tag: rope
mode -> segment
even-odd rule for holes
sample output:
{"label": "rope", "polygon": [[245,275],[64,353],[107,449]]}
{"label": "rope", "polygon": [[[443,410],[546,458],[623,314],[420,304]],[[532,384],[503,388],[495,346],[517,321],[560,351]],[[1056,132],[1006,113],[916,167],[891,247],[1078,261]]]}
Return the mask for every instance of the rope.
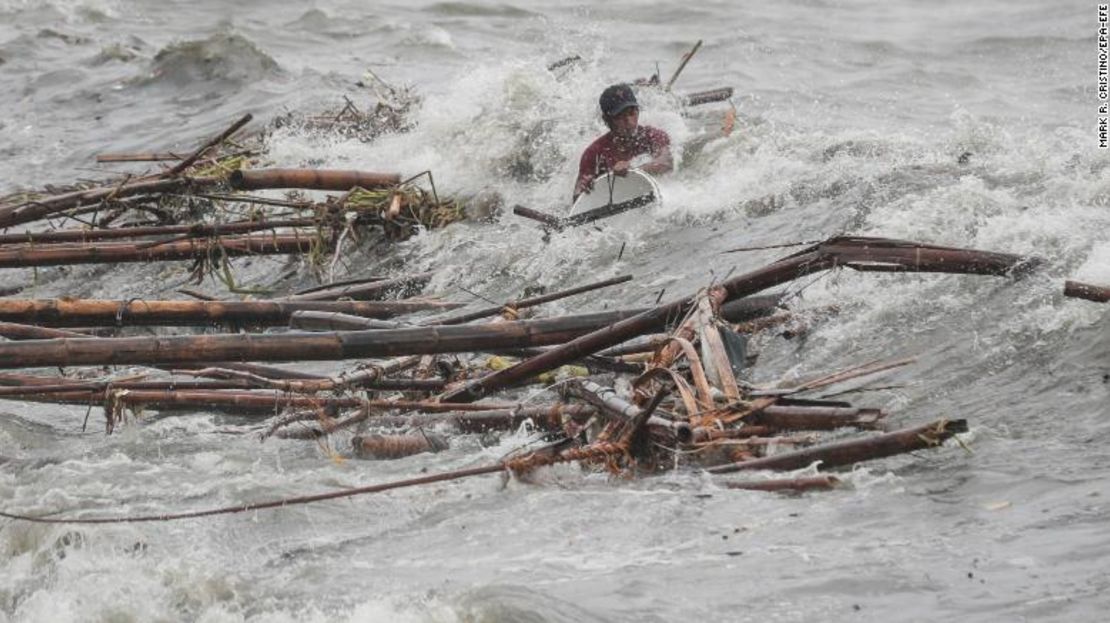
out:
{"label": "rope", "polygon": [[270,501],[204,510],[179,513],[92,518],[55,518],[0,511],[0,517],[42,524],[111,524],[161,522],[239,513],[251,511],[286,507],[416,486],[461,479],[472,476],[508,471],[518,475],[539,467],[573,461],[586,461],[605,460],[611,469],[616,467],[616,458],[629,456],[627,446],[613,443],[597,443],[590,446],[565,450],[555,455],[540,455],[534,454],[505,462],[408,479],[325,493],[293,497]]}

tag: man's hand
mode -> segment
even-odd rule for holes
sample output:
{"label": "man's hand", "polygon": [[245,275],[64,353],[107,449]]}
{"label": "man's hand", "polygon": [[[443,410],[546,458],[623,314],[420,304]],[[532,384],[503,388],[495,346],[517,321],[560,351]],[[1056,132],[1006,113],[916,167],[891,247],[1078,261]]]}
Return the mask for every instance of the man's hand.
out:
{"label": "man's hand", "polygon": [[612,168],[612,173],[619,176],[626,176],[630,168],[630,161],[621,161],[614,164]]}
{"label": "man's hand", "polygon": [[669,147],[663,147],[658,153],[653,155],[653,160],[640,167],[645,172],[654,175],[669,173],[673,171],[674,167],[673,158],[671,153]]}
{"label": "man's hand", "polygon": [[572,197],[575,201],[582,193],[588,194],[593,190],[594,184],[593,178],[589,177],[583,177],[578,182]]}

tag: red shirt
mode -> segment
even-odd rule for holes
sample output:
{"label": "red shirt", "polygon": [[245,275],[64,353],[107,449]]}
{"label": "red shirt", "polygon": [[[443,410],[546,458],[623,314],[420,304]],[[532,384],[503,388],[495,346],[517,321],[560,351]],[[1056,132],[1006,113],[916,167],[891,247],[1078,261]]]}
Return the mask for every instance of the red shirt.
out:
{"label": "red shirt", "polygon": [[649,126],[639,125],[632,139],[619,139],[610,131],[588,146],[581,156],[578,176],[575,188],[580,188],[583,183],[609,171],[615,163],[629,160],[643,154],[658,156],[662,150],[670,145],[670,137],[662,130]]}

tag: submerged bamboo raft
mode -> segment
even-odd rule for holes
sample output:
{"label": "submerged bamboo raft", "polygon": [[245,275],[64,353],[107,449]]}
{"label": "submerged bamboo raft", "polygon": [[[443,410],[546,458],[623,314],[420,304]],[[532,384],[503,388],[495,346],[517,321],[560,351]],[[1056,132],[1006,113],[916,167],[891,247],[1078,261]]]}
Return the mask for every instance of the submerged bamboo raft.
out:
{"label": "submerged bamboo raft", "polygon": [[[779,297],[762,292],[810,274],[840,268],[866,272],[952,273],[1018,280],[1044,264],[1039,258],[898,240],[850,236],[832,238],[692,294],[649,306],[553,317],[526,317],[541,304],[629,282],[622,276],[453,314],[463,304],[426,298],[372,299],[418,294],[435,275],[427,272],[332,281],[267,300],[123,300],[0,298],[0,368],[20,371],[0,373],[0,398],[102,407],[106,431],[140,422],[143,411],[225,412],[265,426],[260,437],[318,443],[346,436],[343,453],[362,459],[389,460],[451,449],[457,436],[528,427],[546,434],[550,444],[487,465],[355,489],[171,515],[49,518],[4,511],[0,516],[43,522],[106,523],[166,520],[280,507],[501,472],[520,475],[552,464],[574,462],[586,469],[641,475],[676,469],[700,469],[714,475],[757,470],[832,469],[940,445],[968,429],[967,420],[944,417],[888,432],[886,411],[811,396],[830,385],[906,367],[912,360],[872,362],[786,386],[757,387],[743,380],[752,363],[747,338],[797,322],[803,312],[783,308]],[[52,195],[28,194],[0,201],[0,228],[28,224],[47,217],[84,223],[82,229],[0,233],[0,269],[81,264],[191,260],[199,277],[218,274],[233,293],[229,257],[269,254],[310,256],[316,269],[340,253],[346,241],[374,230],[389,240],[465,218],[460,202],[417,188],[396,173],[243,168],[242,148],[230,154],[224,144],[249,121],[249,115],[186,156],[148,154],[150,161],[176,163],[157,173]],[[834,475],[721,482],[728,488],[793,491],[829,489],[839,485]],[[321,200],[266,197],[243,192],[274,188],[341,192]],[[279,367],[261,362],[350,361],[329,374]],[[612,215],[552,221],[541,212],[519,207],[513,210],[559,230]],[[1065,295],[1106,302],[1110,289],[1069,281]],[[222,222],[195,221],[197,204],[221,214]],[[129,215],[157,219],[156,224],[114,224]],[[521,387],[544,394],[543,402],[520,401]],[[174,334],[182,326],[235,331]],[[829,431],[856,431],[853,437],[822,441]],[[135,335],[137,326],[158,328],[158,335]],[[292,211],[259,219],[258,209]],[[125,162],[143,156],[123,154],[109,160]],[[103,336],[104,327],[124,334]]]}

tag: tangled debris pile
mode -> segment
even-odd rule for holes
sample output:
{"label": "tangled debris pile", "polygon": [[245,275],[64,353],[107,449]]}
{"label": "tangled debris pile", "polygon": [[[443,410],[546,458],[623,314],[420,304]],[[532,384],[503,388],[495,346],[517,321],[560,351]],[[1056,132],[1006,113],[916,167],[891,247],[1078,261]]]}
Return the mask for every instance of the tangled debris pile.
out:
{"label": "tangled debris pile", "polygon": [[[964,419],[943,419],[885,433],[885,411],[807,396],[807,392],[908,364],[910,360],[872,362],[786,387],[758,387],[743,381],[749,336],[797,319],[776,297],[757,294],[807,274],[828,270],[945,272],[1018,278],[1041,264],[1036,258],[878,238],[835,237],[666,305],[547,318],[521,318],[522,309],[630,280],[625,276],[452,316],[459,304],[425,298],[381,299],[418,294],[432,275],[374,276],[323,285],[267,300],[161,300],[0,299],[0,368],[130,366],[124,372],[101,377],[94,367],[76,376],[0,374],[0,398],[102,406],[107,433],[146,410],[222,411],[258,420],[261,437],[322,441],[350,430],[350,455],[379,460],[445,450],[456,436],[517,428],[526,421],[549,436],[547,445],[510,456],[496,464],[351,490],[177,515],[63,519],[7,512],[0,515],[36,521],[99,523],[192,517],[309,502],[501,471],[523,474],[542,466],[570,462],[615,473],[642,474],[693,466],[717,474],[746,470],[795,470],[818,462],[823,470],[938,445],[968,428]],[[464,203],[424,190],[397,174],[296,169],[247,169],[260,158],[261,146],[231,140],[250,119],[249,114],[189,155],[157,154],[114,156],[108,160],[174,162],[165,171],[52,193],[11,195],[0,202],[0,228],[50,221],[51,230],[0,235],[0,267],[192,260],[198,281],[211,274],[238,291],[227,258],[243,255],[301,254],[318,274],[345,243],[378,232],[390,241],[466,218]],[[722,483],[728,486],[769,490],[827,488],[837,484],[834,476]],[[320,375],[270,366],[264,362],[351,360],[367,360],[356,368]],[[490,398],[536,383],[553,391],[556,399],[544,403]],[[317,201],[298,196],[279,198],[249,194],[265,188],[339,192]],[[1067,294],[1106,302],[1109,289],[1069,281]],[[167,327],[222,327],[232,332],[173,335]],[[164,328],[158,335],[127,335],[127,329],[138,325]],[[861,436],[823,440],[830,430],[863,430]],[[54,224],[80,222],[82,229],[54,230]]]}

